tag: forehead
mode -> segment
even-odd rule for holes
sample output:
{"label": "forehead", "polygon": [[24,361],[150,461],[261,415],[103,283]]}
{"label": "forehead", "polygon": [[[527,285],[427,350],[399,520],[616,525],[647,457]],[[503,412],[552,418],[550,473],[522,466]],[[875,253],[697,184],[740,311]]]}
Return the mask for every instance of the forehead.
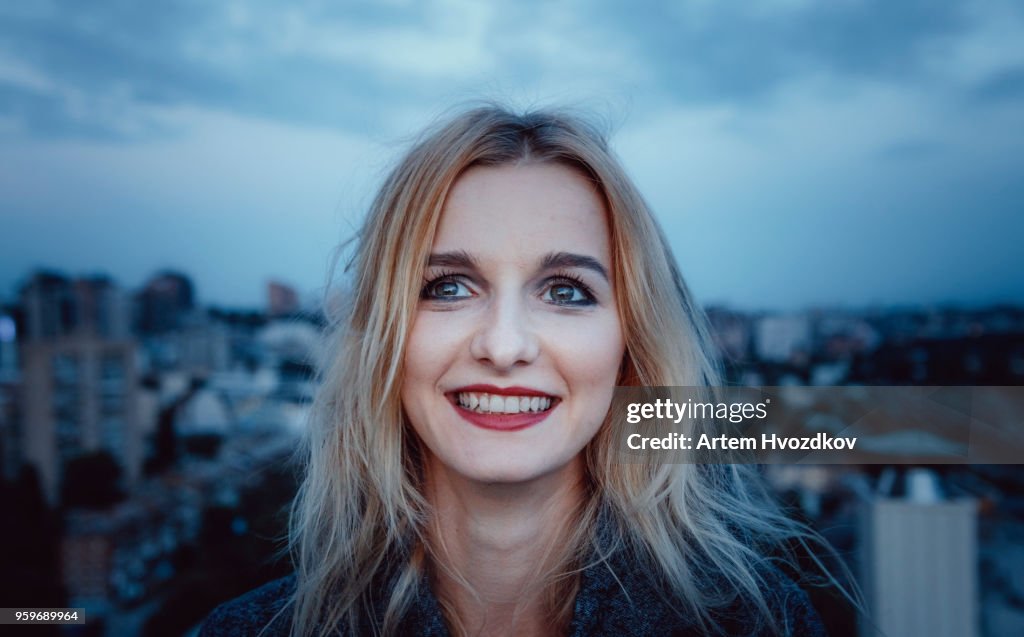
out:
{"label": "forehead", "polygon": [[470,168],[456,181],[444,205],[439,227],[432,248],[433,253],[464,250],[481,259],[494,258],[528,261],[552,252],[566,251],[589,255],[608,265],[610,257],[610,240],[605,206],[595,184],[571,168],[557,164],[546,163]]}

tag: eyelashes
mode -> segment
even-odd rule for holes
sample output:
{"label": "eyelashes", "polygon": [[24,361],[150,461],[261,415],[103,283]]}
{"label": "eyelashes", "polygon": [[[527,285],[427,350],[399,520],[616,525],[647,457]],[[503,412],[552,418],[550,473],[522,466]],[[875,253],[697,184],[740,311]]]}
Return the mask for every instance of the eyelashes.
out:
{"label": "eyelashes", "polygon": [[[541,286],[542,296],[546,302],[562,307],[584,307],[596,304],[596,298],[591,288],[578,276],[569,272],[557,272],[544,280]],[[451,271],[442,271],[432,278],[425,278],[420,293],[420,299],[443,302],[453,302],[469,298],[474,295],[469,286],[469,279],[465,275]]]}
{"label": "eyelashes", "polygon": [[581,278],[570,273],[559,273],[548,279],[545,283],[546,296],[553,294],[558,287],[566,288],[564,287],[574,288],[581,293],[582,298],[576,299],[574,293],[568,300],[564,299],[557,300],[552,297],[551,302],[561,305],[572,306],[586,306],[595,304],[596,300],[592,290],[585,284]]}
{"label": "eyelashes", "polygon": [[[463,276],[453,272],[442,271],[439,275],[431,279],[425,281],[420,293],[420,298],[426,300],[434,300],[450,302],[464,298],[468,298],[469,295],[457,296],[450,294],[438,294],[439,288],[442,284],[448,284],[449,286],[455,286],[455,290],[460,286],[468,288],[465,283]],[[446,290],[451,291],[451,287]]]}

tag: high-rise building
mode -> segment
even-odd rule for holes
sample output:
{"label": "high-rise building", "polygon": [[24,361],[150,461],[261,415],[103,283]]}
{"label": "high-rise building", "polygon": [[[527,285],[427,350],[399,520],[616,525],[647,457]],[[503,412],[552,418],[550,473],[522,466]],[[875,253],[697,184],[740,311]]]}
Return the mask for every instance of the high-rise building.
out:
{"label": "high-rise building", "polygon": [[15,318],[7,313],[0,311],[0,377],[17,374],[18,368],[17,345],[17,328]]}
{"label": "high-rise building", "polygon": [[862,582],[871,621],[862,623],[861,634],[865,637],[879,635],[935,637],[972,637],[978,634],[979,591],[978,578],[977,503],[971,499],[945,499],[937,476],[926,469],[910,469],[890,482],[895,488],[882,488],[883,493],[866,504],[861,536]]}
{"label": "high-rise building", "polygon": [[192,282],[187,276],[178,272],[164,271],[151,278],[137,295],[137,318],[139,331],[145,334],[163,333],[178,328],[182,322],[195,308],[195,297]]}
{"label": "high-rise building", "polygon": [[274,281],[267,281],[267,312],[270,317],[280,317],[294,314],[299,311],[300,307],[298,294],[292,287],[280,282]]}
{"label": "high-rise building", "polygon": [[25,326],[19,344],[21,374],[20,427],[21,459],[37,467],[45,494],[52,503],[57,501],[64,469],[69,461],[83,454],[103,450],[107,451],[120,463],[127,487],[137,479],[141,471],[142,445],[136,402],[138,382],[135,364],[137,346],[128,331],[129,317],[128,306],[119,288],[109,279],[102,277],[73,280],[48,272],[34,275],[21,290]]}
{"label": "high-rise building", "polygon": [[20,448],[20,432],[18,415],[20,408],[20,375],[18,367],[16,323],[11,315],[0,312],[0,479],[12,480],[16,477],[21,465]]}
{"label": "high-rise building", "polygon": [[180,371],[203,377],[228,368],[230,364],[231,352],[231,331],[227,325],[203,312],[194,312],[189,319],[182,322],[179,328],[171,331],[143,336],[141,344],[145,360],[144,367],[151,371]]}

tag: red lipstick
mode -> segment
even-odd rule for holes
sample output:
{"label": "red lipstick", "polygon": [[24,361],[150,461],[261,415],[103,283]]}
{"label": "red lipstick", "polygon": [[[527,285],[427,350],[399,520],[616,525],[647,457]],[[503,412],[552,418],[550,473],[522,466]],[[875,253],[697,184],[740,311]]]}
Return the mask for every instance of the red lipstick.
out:
{"label": "red lipstick", "polygon": [[[546,419],[557,405],[558,399],[552,395],[533,389],[518,386],[502,388],[484,383],[459,388],[449,394],[450,401],[456,411],[463,419],[476,426],[486,429],[498,431],[518,431],[534,425]],[[552,402],[548,409],[540,412],[527,412],[515,414],[484,414],[463,407],[457,403],[457,394],[470,392],[509,396],[524,396],[549,398]]]}

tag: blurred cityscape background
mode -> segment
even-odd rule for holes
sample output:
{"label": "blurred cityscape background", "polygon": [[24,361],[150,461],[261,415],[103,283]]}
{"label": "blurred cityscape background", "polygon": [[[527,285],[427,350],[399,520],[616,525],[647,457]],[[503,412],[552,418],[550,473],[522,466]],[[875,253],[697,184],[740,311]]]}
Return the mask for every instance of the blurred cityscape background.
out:
{"label": "blurred cityscape background", "polygon": [[[197,304],[196,283],[183,272],[159,271],[134,291],[105,276],[73,277],[53,270],[28,273],[15,299],[0,311],[0,470],[6,523],[0,527],[0,598],[5,606],[84,607],[91,624],[67,633],[98,635],[177,635],[187,633],[215,605],[291,570],[281,553],[288,504],[297,483],[292,457],[313,392],[322,315],[300,303],[300,295],[285,283],[267,282],[265,306],[243,312]],[[819,528],[847,560],[886,634],[1007,635],[1024,632],[1024,475],[1019,465],[902,467],[807,467],[765,466],[766,477],[792,510]],[[707,308],[731,383],[755,385],[1020,385],[1024,379],[1024,307],[1003,306],[971,310],[951,306],[774,313]],[[824,592],[815,598],[835,635],[852,635],[871,626]]]}
{"label": "blurred cityscape background", "polygon": [[[208,3],[42,0],[0,5],[0,501],[0,606],[85,606],[90,624],[48,634],[179,635],[188,633],[214,605],[290,570],[286,559],[275,559],[296,477],[289,462],[313,391],[323,292],[336,246],[351,236],[385,172],[416,132],[459,105],[483,98],[520,107],[555,105],[581,109],[612,133],[612,146],[658,216],[692,290],[708,311],[731,382],[755,385],[1020,385],[1024,379],[1024,172],[1024,5],[1014,0],[773,2],[479,2],[475,0]],[[782,498],[838,546],[867,596],[872,621],[889,635],[1024,635],[1024,471],[1018,466],[879,467],[766,467],[765,475]],[[867,635],[873,626],[827,595],[814,596],[834,635]]]}

